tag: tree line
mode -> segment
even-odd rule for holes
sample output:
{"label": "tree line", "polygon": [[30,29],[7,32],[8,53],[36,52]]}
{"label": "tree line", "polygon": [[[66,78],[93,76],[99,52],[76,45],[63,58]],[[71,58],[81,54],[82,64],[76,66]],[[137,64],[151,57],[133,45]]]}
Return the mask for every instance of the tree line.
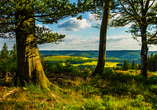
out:
{"label": "tree line", "polygon": [[140,64],[136,64],[134,60],[133,60],[131,64],[130,63],[129,61],[125,60],[124,61],[124,62],[121,67],[121,69],[126,71],[127,70],[132,69],[137,70],[141,69],[141,64],[139,63]]}
{"label": "tree line", "polygon": [[149,71],[153,71],[153,72],[157,71],[157,54],[154,55],[152,52],[150,56],[148,56],[148,69]]}
{"label": "tree line", "polygon": [[0,70],[2,71],[0,71],[2,78],[7,78],[8,77],[8,73],[15,74],[16,74],[17,68],[17,55],[16,44],[14,44],[13,48],[10,52],[8,49],[8,47],[6,43],[4,43],[4,44],[1,51],[0,56]]}
{"label": "tree line", "polygon": [[[147,57],[148,61],[147,59],[148,65],[147,69],[152,72],[153,72],[157,71],[157,53],[155,54],[151,53],[151,55]],[[121,67],[122,70],[134,69],[138,70],[136,69],[141,69],[141,64],[139,63],[140,64],[136,64],[134,60],[133,60],[131,64],[128,62],[130,61],[124,60],[124,62]]]}

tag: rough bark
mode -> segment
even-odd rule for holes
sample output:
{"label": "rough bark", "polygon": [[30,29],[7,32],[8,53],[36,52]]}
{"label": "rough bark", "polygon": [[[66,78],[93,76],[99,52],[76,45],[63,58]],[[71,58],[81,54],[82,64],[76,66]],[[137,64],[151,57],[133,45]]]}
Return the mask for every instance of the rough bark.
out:
{"label": "rough bark", "polygon": [[[142,46],[141,47],[141,75],[143,75],[146,79],[147,77],[147,55],[148,51],[147,42],[147,37],[146,33],[147,29],[147,25],[146,16],[147,10],[145,9],[146,10],[142,10],[142,19],[141,17],[140,21],[138,21],[140,27],[141,37]],[[148,7],[147,5],[146,9]]]}
{"label": "rough bark", "polygon": [[[30,83],[31,82],[40,86],[40,87],[47,88],[48,90],[48,86],[52,85],[51,84],[45,75],[45,73],[44,73],[40,59],[40,58],[37,45],[37,40],[35,36],[35,19],[30,16],[35,14],[31,11],[23,9],[16,12],[16,20],[19,20],[20,22],[16,24],[17,29],[16,31],[16,35],[17,53],[18,60],[17,67],[17,71],[16,75],[14,79],[16,80],[19,79],[20,83],[21,86],[25,86],[26,83]],[[23,16],[24,18],[24,19],[22,18]]]}
{"label": "rough bark", "polygon": [[145,25],[141,25],[140,28],[142,37],[141,41],[142,39],[141,53],[141,75],[142,75],[147,78],[147,52],[148,54],[147,40],[146,32],[147,26]]}
{"label": "rough bark", "polygon": [[103,16],[100,30],[100,34],[99,45],[99,51],[98,62],[93,74],[93,75],[100,74],[100,76],[103,72],[105,63],[106,55],[106,41],[107,31],[110,15],[110,6],[109,8],[111,1],[107,1],[105,4],[105,8],[103,12]]}

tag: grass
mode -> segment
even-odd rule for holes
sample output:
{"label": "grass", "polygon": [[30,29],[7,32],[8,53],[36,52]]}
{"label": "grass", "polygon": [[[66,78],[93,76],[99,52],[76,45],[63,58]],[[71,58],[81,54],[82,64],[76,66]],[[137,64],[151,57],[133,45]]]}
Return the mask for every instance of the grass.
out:
{"label": "grass", "polygon": [[[117,64],[120,64],[117,62],[105,62],[105,67],[117,67]],[[80,64],[73,64],[73,66],[84,65],[95,65],[96,66],[97,65],[97,61],[91,61],[93,62],[89,62]],[[62,64],[65,65],[65,63]]]}
{"label": "grass", "polygon": [[[91,61],[96,59],[91,58],[83,57],[66,56],[48,56],[43,58],[45,59],[43,60],[48,61],[54,61],[52,62],[56,61],[60,61],[65,62],[68,60],[78,60],[79,61],[90,60],[90,61],[83,63],[79,64],[81,63],[75,64],[73,64],[73,66],[84,65],[97,65],[97,61]],[[105,65],[105,67],[117,67],[117,64],[120,64],[117,62],[106,62]],[[64,67],[65,64],[66,63],[62,63]]]}
{"label": "grass", "polygon": [[91,59],[93,58],[82,57],[68,56],[48,56],[43,58],[45,59],[43,60],[48,61],[63,61],[63,62],[67,60],[73,59],[74,60],[86,60]]}
{"label": "grass", "polygon": [[[29,109],[34,110],[63,110],[61,109],[70,110],[130,110],[154,110],[157,106],[157,74],[149,72],[149,74],[154,74],[149,76],[148,80],[143,79],[139,74],[139,71],[135,71],[131,70],[126,72],[127,71],[107,71],[105,68],[105,72],[103,77],[98,75],[97,77],[89,76],[84,79],[84,77],[74,76],[70,76],[62,74],[60,76],[63,82],[61,83],[53,81],[51,81],[63,89],[67,91],[66,93],[61,91],[57,89],[53,89],[51,92],[57,96],[57,100],[53,97],[51,93],[49,93],[43,89],[41,89],[36,86],[32,84],[28,84],[27,87],[21,89],[17,92],[11,95],[0,101],[0,109],[7,110],[11,109],[22,110],[20,109],[27,110]],[[1,95],[1,96],[9,91],[16,87],[8,87]]]}
{"label": "grass", "polygon": [[[29,110],[27,109],[34,110],[153,110],[157,109],[157,72],[148,72],[148,78],[147,80],[140,76],[140,70],[131,70],[125,71],[117,70],[113,70],[110,68],[104,68],[104,72],[101,76],[97,74],[96,76],[92,76],[92,70],[86,68],[82,71],[78,70],[72,65],[68,63],[64,66],[58,63],[54,63],[52,67],[52,64],[47,66],[46,69],[48,73],[46,74],[49,80],[53,83],[67,92],[62,91],[56,88],[50,88],[52,91],[52,93],[46,91],[33,84],[29,84],[25,87],[21,87],[19,90],[12,94],[7,96],[6,98],[2,98],[4,94],[8,93],[11,90],[17,88],[13,86],[8,87],[4,86],[0,86],[0,110],[9,110],[13,109],[20,110]],[[72,58],[67,56],[56,56],[55,55],[56,59],[67,58]],[[109,66],[114,66],[115,68],[116,63],[106,62]],[[4,84],[4,80],[0,80],[0,84]],[[54,94],[56,97],[58,98],[54,98]],[[50,72],[54,69],[55,71]],[[94,60],[91,64],[93,64]]]}

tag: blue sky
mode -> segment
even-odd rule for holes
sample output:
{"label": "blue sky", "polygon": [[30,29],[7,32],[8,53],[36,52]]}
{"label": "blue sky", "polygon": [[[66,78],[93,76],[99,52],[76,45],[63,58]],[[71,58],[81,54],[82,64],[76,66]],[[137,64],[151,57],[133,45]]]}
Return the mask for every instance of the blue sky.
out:
{"label": "blue sky", "polygon": [[[40,51],[41,50],[98,50],[99,44],[99,31],[101,30],[91,27],[98,23],[102,23],[101,22],[100,20],[96,21],[94,18],[94,15],[93,15],[88,12],[83,14],[83,19],[81,20],[77,20],[76,17],[69,17],[59,21],[57,24],[43,24],[39,22],[36,22],[36,25],[39,26],[43,26],[47,27],[54,32],[56,32],[60,34],[65,34],[66,36],[63,40],[65,41],[63,41],[56,45],[57,44],[46,44],[38,45]],[[109,28],[107,34],[107,50],[140,50],[141,48],[140,43],[133,39],[130,33],[126,33],[125,31],[127,31],[129,26],[129,25],[124,27],[118,28]],[[15,40],[5,39],[0,38],[0,47],[1,49],[3,45],[5,41],[6,42],[8,46],[8,49],[12,49],[13,45],[15,42]],[[156,46],[151,46],[150,45],[149,50],[153,51],[157,51]]]}

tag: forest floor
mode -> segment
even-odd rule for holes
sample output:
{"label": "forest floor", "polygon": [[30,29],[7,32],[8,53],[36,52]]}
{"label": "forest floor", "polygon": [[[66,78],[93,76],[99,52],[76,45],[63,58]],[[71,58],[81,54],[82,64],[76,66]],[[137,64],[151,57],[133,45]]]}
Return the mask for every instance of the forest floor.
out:
{"label": "forest floor", "polygon": [[59,89],[51,87],[52,93],[38,87],[37,85],[29,84],[25,87],[15,87],[9,79],[6,84],[4,79],[0,79],[0,110],[10,110],[14,109],[19,110],[130,110],[153,110],[157,109],[157,77],[156,73],[150,72],[148,74],[148,80],[144,79],[143,77],[139,75],[140,71],[138,70],[131,70],[127,71],[115,70],[107,69],[103,76],[98,75],[94,77],[90,75],[88,76],[73,76],[69,73],[65,74],[51,74],[47,74],[47,76],[51,82],[66,91],[62,91]]}

